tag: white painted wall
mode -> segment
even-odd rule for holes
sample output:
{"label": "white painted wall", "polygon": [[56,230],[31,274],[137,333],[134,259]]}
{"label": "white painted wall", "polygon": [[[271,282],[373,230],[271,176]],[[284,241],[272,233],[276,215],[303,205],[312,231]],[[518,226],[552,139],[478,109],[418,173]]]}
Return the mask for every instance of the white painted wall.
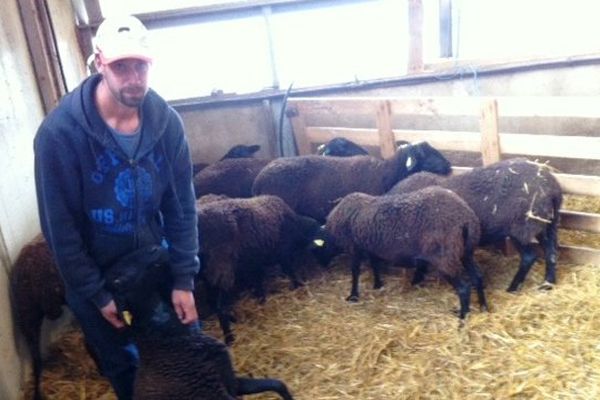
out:
{"label": "white painted wall", "polygon": [[0,398],[10,400],[18,397],[24,366],[16,350],[15,341],[16,334],[13,326],[8,287],[8,272],[21,247],[39,231],[39,226],[34,186],[32,140],[38,125],[43,117],[43,111],[23,30],[19,16],[17,0],[8,0],[3,3],[0,18],[0,150],[3,155],[0,159],[0,268],[0,346],[0,359],[2,363],[0,370]]}

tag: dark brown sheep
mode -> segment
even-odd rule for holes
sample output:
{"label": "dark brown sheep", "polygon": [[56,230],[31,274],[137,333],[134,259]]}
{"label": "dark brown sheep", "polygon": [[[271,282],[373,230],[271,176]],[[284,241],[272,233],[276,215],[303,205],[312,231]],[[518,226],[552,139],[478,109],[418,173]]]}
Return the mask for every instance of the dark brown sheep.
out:
{"label": "dark brown sheep", "polygon": [[255,195],[268,194],[279,196],[299,214],[309,216],[323,222],[337,200],[352,192],[359,192],[376,195],[386,193],[395,183],[413,173],[424,170],[442,174],[451,173],[450,164],[440,153],[425,142],[401,147],[392,158],[384,160],[369,156],[337,157],[324,157],[313,155],[276,159],[260,171],[255,180],[252,190]]}
{"label": "dark brown sheep", "polygon": [[449,281],[457,292],[460,302],[460,318],[463,319],[469,310],[471,281],[475,284],[479,297],[480,305],[487,308],[479,270],[473,259],[473,250],[480,237],[479,221],[473,212],[464,201],[451,191],[437,187],[433,187],[403,195],[383,196],[373,196],[361,193],[353,193],[343,198],[327,218],[325,228],[332,241],[341,251],[350,255],[352,262],[352,289],[348,300],[355,301],[359,298],[358,283],[361,261],[366,258],[370,259],[376,278],[376,287],[382,283],[374,260],[381,260],[393,263],[415,262],[418,268],[414,284],[423,277],[423,269],[427,264],[442,277]]}
{"label": "dark brown sheep", "polygon": [[66,304],[65,299],[65,289],[47,242],[40,234],[22,248],[11,271],[10,284],[17,325],[24,337],[32,359],[34,382],[34,400],[42,399],[39,386],[42,369],[42,362],[40,345],[41,329],[44,318],[54,320],[60,317],[63,311],[62,306]]}
{"label": "dark brown sheep", "polygon": [[296,288],[300,283],[295,275],[296,263],[300,262],[320,225],[314,219],[297,215],[284,201],[277,197],[265,195],[246,199],[241,198],[217,200],[206,202],[201,197],[197,202],[198,220],[200,231],[200,249],[203,266],[200,274],[214,293],[212,297],[217,299],[217,311],[226,342],[231,344],[233,337],[229,324],[231,317],[228,309],[231,301],[230,296],[242,285],[250,286],[259,300],[264,302],[265,296],[263,281],[268,270],[278,264],[289,277]]}
{"label": "dark brown sheep", "polygon": [[520,255],[521,260],[517,272],[507,291],[516,291],[520,287],[537,257],[533,242],[536,238],[544,250],[546,265],[545,282],[541,288],[551,288],[556,281],[557,243],[557,230],[559,219],[559,211],[562,200],[562,191],[559,184],[546,165],[532,162],[522,158],[517,158],[498,162],[485,167],[475,168],[466,173],[447,178],[425,173],[416,174],[394,186],[388,193],[393,194],[405,193],[435,184],[454,191],[471,207],[481,222],[481,245],[505,241],[506,237],[510,237]]}
{"label": "dark brown sheep", "polygon": [[246,198],[253,196],[251,189],[255,178],[258,174],[271,160],[269,159],[247,158],[238,158],[234,159],[226,159],[218,161],[206,167],[193,177],[196,199],[207,194],[223,194],[229,197]]}

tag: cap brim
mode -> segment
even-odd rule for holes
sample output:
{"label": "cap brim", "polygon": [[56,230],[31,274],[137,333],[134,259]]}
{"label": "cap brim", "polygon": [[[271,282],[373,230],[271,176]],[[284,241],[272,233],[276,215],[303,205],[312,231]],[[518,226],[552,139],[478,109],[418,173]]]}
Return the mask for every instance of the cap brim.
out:
{"label": "cap brim", "polygon": [[115,55],[111,57],[107,57],[100,51],[100,56],[104,64],[109,64],[119,60],[128,59],[137,59],[152,63],[153,58],[145,54],[136,53],[124,54]]}

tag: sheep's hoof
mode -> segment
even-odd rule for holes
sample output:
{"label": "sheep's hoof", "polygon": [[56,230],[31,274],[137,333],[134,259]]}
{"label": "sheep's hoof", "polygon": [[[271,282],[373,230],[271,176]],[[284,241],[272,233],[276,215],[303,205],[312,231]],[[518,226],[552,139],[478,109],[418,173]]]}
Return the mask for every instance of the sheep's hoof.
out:
{"label": "sheep's hoof", "polygon": [[235,336],[232,334],[227,334],[225,338],[225,344],[229,347],[233,344],[235,340]]}
{"label": "sheep's hoof", "polygon": [[519,287],[517,286],[510,286],[507,290],[507,292],[512,293],[514,293],[518,291],[519,289]]}
{"label": "sheep's hoof", "polygon": [[357,295],[351,295],[346,298],[346,299],[348,302],[352,302],[354,303],[358,302],[359,298],[359,296]]}
{"label": "sheep's hoof", "polygon": [[550,282],[546,281],[538,287],[538,290],[551,290],[554,288],[554,284]]}

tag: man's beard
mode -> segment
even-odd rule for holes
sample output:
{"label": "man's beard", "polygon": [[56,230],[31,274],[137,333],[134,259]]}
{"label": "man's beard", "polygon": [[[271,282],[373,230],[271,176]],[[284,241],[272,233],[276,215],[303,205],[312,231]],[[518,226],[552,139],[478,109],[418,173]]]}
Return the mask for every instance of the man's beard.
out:
{"label": "man's beard", "polygon": [[118,98],[120,102],[124,105],[129,107],[136,108],[140,106],[144,98],[146,91],[143,87],[138,86],[134,87],[125,88],[120,90]]}

